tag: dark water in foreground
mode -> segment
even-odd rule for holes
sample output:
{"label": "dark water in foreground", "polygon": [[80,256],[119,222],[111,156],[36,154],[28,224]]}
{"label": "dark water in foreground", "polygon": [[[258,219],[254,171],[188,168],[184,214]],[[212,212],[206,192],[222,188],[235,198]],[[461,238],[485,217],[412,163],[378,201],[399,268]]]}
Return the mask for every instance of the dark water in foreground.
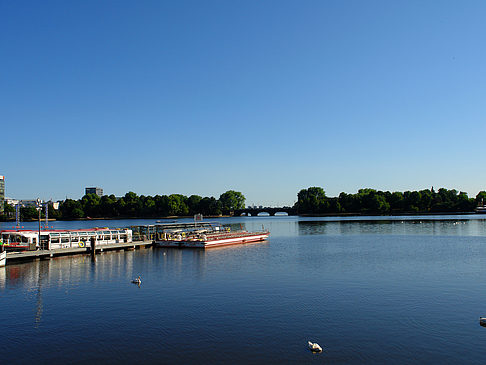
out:
{"label": "dark water in foreground", "polygon": [[[0,363],[90,363],[273,364],[332,363],[349,364],[378,363],[481,364],[485,362],[483,347],[486,341],[486,328],[479,326],[479,316],[486,316],[486,220],[461,217],[396,218],[392,221],[382,217],[362,221],[282,217],[234,218],[228,222],[242,223],[249,230],[268,227],[273,234],[267,243],[236,246],[210,250],[144,249],[128,252],[101,253],[93,263],[88,256],[76,256],[8,266],[0,269],[0,307],[2,315],[0,350]],[[98,222],[55,222],[58,228],[101,225],[116,227],[131,225],[131,221]],[[325,350],[320,354],[312,354],[306,349],[307,340],[317,341]],[[140,288],[130,283],[130,279],[140,274],[144,280]]]}

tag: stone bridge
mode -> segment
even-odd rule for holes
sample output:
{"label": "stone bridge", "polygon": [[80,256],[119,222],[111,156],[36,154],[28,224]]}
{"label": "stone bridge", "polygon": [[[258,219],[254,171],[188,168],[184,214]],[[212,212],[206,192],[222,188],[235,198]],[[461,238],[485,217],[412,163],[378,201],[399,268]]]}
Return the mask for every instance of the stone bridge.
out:
{"label": "stone bridge", "polygon": [[239,216],[243,215],[250,216],[256,216],[260,213],[267,213],[271,216],[275,216],[276,213],[286,213],[290,216],[291,215],[297,215],[297,211],[295,208],[291,207],[263,207],[261,208],[252,208],[238,209],[234,211],[234,216]]}

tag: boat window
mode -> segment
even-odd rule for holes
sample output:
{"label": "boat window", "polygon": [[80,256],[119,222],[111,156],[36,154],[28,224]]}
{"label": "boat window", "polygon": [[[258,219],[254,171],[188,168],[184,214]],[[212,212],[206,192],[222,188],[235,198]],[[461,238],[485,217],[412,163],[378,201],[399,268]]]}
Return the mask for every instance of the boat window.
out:
{"label": "boat window", "polygon": [[28,243],[28,238],[24,236],[22,236],[21,239],[22,243]]}
{"label": "boat window", "polygon": [[51,239],[51,243],[58,243],[60,242],[60,238],[58,237],[52,237]]}
{"label": "boat window", "polygon": [[74,242],[78,242],[79,238],[80,237],[75,236],[77,237],[71,237],[71,241]]}
{"label": "boat window", "polygon": [[61,243],[68,243],[69,242],[69,238],[67,237],[62,237],[61,239]]}

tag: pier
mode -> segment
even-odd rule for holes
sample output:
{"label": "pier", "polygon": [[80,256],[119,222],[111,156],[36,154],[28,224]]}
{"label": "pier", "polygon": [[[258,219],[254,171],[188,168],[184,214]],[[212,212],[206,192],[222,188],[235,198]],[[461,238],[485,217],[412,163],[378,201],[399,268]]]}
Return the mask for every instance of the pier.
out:
{"label": "pier", "polygon": [[[48,259],[56,257],[71,255],[90,254],[92,252],[90,247],[73,247],[71,248],[63,248],[47,250],[26,251],[16,252],[8,252],[6,263],[7,265],[24,261],[31,261],[39,259]],[[153,241],[149,241],[138,241],[126,243],[121,243],[101,245],[96,245],[95,251],[94,253],[117,250],[126,250],[149,247],[153,247]]]}

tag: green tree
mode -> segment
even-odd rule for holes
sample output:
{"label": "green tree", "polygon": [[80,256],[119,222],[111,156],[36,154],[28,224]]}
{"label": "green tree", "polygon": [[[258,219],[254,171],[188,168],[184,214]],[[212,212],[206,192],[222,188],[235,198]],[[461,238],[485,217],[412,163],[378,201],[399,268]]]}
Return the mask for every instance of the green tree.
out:
{"label": "green tree", "polygon": [[66,199],[60,206],[60,210],[64,219],[67,219],[80,218],[84,217],[84,213],[80,200],[78,200]]}
{"label": "green tree", "polygon": [[169,216],[169,198],[165,195],[159,196],[161,195],[157,195],[154,197],[156,217],[157,216],[162,217]]}
{"label": "green tree", "polygon": [[299,213],[307,214],[312,213],[321,213],[327,211],[329,205],[326,197],[325,192],[322,188],[318,187],[310,187],[307,189],[302,189],[298,194],[297,208]]}
{"label": "green tree", "polygon": [[222,206],[221,202],[213,197],[203,197],[199,205],[200,209],[199,213],[201,213],[204,215],[221,215],[222,213]]}
{"label": "green tree", "polygon": [[102,217],[118,217],[119,213],[117,209],[117,201],[116,197],[112,194],[113,195],[104,195],[101,197],[100,204],[100,213]]}
{"label": "green tree", "polygon": [[125,194],[124,199],[125,206],[124,207],[124,215],[130,217],[137,217],[141,216],[142,210],[142,200],[138,197],[136,193],[132,192],[129,192]]}
{"label": "green tree", "polygon": [[475,201],[476,205],[486,205],[486,191],[480,191],[476,196]]}
{"label": "green tree", "polygon": [[180,194],[171,194],[169,197],[168,205],[169,209],[169,215],[174,216],[187,216],[189,213],[189,209],[185,201],[186,197]]}
{"label": "green tree", "polygon": [[187,203],[189,210],[189,214],[193,215],[195,214],[200,213],[200,205],[202,198],[201,196],[196,195],[192,195],[187,199]]}
{"label": "green tree", "polygon": [[96,194],[86,194],[81,200],[81,205],[84,212],[86,216],[91,217],[99,217],[100,215],[100,206],[101,198]]}
{"label": "green tree", "polygon": [[236,209],[243,209],[245,206],[245,198],[243,194],[239,192],[233,190],[229,190],[224,193],[220,195],[219,200],[221,203],[223,212],[228,213],[233,211]]}

